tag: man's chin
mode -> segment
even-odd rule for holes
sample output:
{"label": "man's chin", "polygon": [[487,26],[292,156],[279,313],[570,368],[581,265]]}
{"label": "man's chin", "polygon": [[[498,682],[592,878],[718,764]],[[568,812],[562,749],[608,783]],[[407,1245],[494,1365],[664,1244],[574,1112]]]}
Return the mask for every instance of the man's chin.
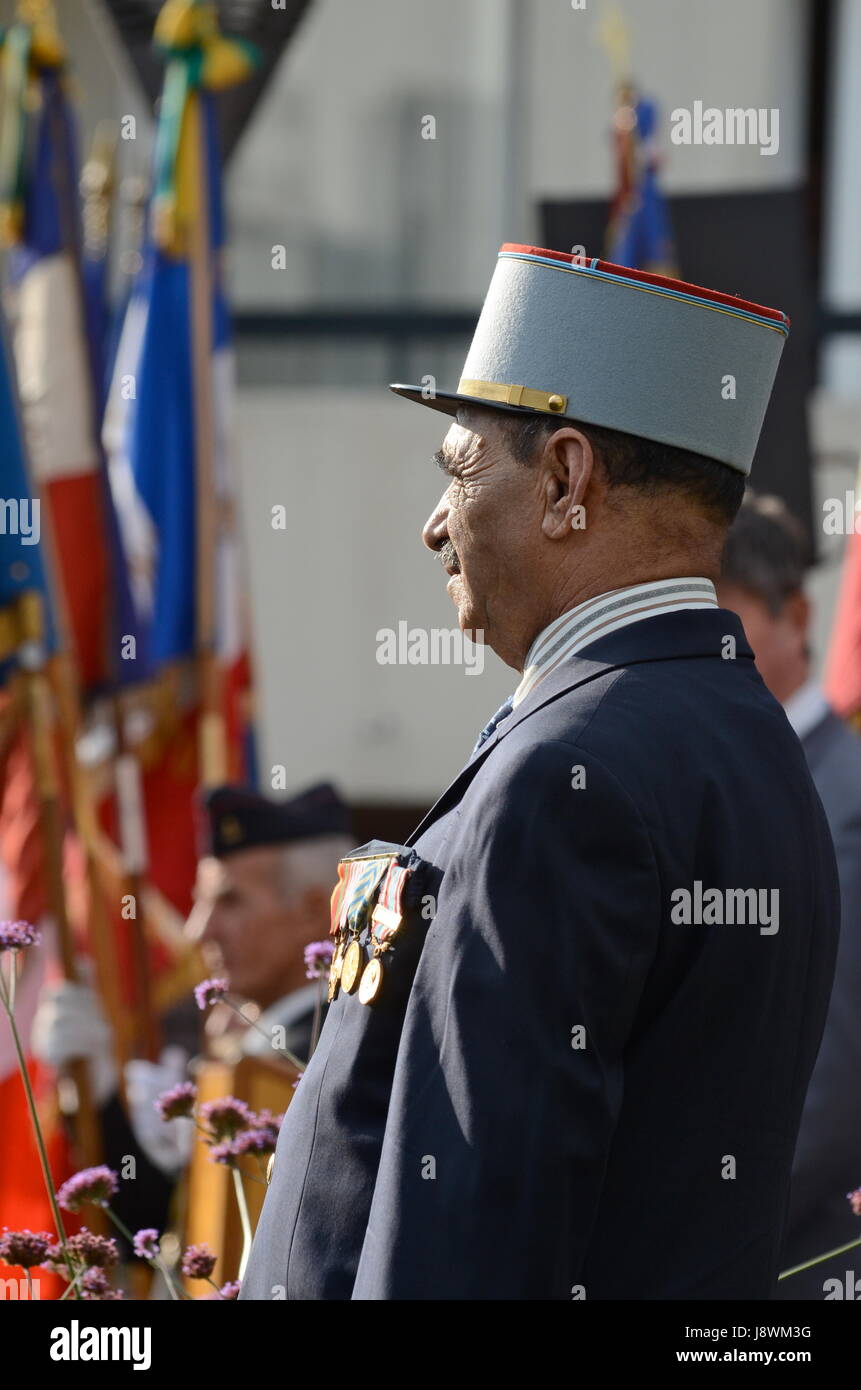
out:
{"label": "man's chin", "polygon": [[458,614],[459,623],[459,627],[465,637],[469,639],[475,645],[486,645],[486,637],[484,629],[478,625],[478,621],[473,614]]}
{"label": "man's chin", "polygon": [[472,641],[477,644],[484,644],[485,640],[484,629],[481,624],[481,619],[476,612],[471,596],[465,592],[461,574],[452,575],[447,586],[449,594],[457,609],[459,629]]}

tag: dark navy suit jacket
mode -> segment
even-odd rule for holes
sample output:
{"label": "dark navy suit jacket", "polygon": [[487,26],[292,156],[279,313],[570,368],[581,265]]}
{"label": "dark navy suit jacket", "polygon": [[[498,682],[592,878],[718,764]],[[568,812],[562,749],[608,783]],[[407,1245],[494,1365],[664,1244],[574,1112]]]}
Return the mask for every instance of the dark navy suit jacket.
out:
{"label": "dark navy suit jacket", "polygon": [[[339,993],[286,1118],[241,1297],[255,1299],[763,1299],[773,1296],[793,1151],[806,1089],[822,1032],[837,947],[839,907],[833,846],[800,744],[758,675],[737,617],[714,608],[657,616],[602,638],[544,678],[453,782],[411,839],[417,857],[408,914],[376,1005]],[[778,931],[754,923],[682,924],[672,921],[679,888],[694,893],[709,889],[778,891]]]}
{"label": "dark navy suit jacket", "polygon": [[[861,1237],[861,1225],[845,1196],[861,1184],[861,921],[861,739],[834,714],[829,712],[801,741],[812,776],[821,797],[835,845],[842,901],[841,937],[831,1000],[822,1041],[806,1098],[793,1165],[789,1214],[780,1265],[788,1269]],[[779,1295],[784,1301],[835,1298],[835,1278],[845,1299],[848,1287],[855,1299],[861,1297],[861,1248],[855,1248],[779,1283]]]}

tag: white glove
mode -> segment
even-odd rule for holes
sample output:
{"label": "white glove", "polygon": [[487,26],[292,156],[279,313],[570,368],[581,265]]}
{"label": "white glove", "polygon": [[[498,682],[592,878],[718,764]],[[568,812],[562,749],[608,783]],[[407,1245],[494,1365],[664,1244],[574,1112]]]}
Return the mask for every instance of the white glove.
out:
{"label": "white glove", "polygon": [[125,1067],[126,1093],[131,1124],[136,1140],[150,1161],[169,1177],[174,1177],[189,1161],[193,1148],[195,1133],[194,1121],[184,1118],[164,1121],[155,1106],[156,1099],[165,1091],[188,1079],[187,1071],[189,1056],[181,1047],[171,1046],[164,1049],[157,1064],[142,1059],[130,1060]]}
{"label": "white glove", "polygon": [[42,995],[32,1024],[31,1047],[36,1057],[56,1071],[64,1071],[73,1060],[82,1058],[88,1061],[94,1103],[101,1107],[117,1091],[118,1071],[114,1056],[112,1030],[103,1013],[96,991],[89,984],[64,981],[46,989]]}

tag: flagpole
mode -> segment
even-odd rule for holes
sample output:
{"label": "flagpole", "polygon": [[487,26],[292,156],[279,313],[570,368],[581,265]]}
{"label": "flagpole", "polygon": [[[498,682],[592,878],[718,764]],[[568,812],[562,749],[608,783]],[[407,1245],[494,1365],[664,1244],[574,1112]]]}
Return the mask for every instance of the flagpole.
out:
{"label": "flagpole", "polygon": [[[27,709],[32,737],[33,761],[41,830],[46,861],[49,910],[55,924],[63,977],[73,983],[80,982],[66,901],[63,866],[64,823],[52,737],[51,693],[45,667],[43,619],[40,596],[33,592],[22,595],[19,604],[20,661],[25,687]],[[86,1167],[98,1163],[101,1155],[100,1128],[93,1102],[87,1061],[81,1058],[70,1061],[69,1070],[77,1091],[76,1137],[80,1160]]]}
{"label": "flagpole", "polygon": [[191,333],[196,492],[196,631],[201,710],[199,729],[199,760],[201,785],[208,788],[227,780],[226,730],[223,706],[223,677],[217,649],[216,572],[218,533],[218,496],[215,460],[214,401],[212,374],[213,334],[213,283],[211,235],[209,212],[208,143],[200,90],[189,92],[185,118],[188,123],[187,134],[194,172],[194,195],[189,212],[189,261],[191,292]]}

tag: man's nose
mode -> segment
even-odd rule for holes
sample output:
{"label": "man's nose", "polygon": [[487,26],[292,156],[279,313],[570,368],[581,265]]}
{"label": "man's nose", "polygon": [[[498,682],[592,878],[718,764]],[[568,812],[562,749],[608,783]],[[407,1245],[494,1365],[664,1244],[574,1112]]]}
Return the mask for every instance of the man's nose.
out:
{"label": "man's nose", "polygon": [[438,552],[448,538],[447,520],[448,514],[447,493],[445,493],[424,525],[422,532],[422,538],[425,545],[434,552]]}

